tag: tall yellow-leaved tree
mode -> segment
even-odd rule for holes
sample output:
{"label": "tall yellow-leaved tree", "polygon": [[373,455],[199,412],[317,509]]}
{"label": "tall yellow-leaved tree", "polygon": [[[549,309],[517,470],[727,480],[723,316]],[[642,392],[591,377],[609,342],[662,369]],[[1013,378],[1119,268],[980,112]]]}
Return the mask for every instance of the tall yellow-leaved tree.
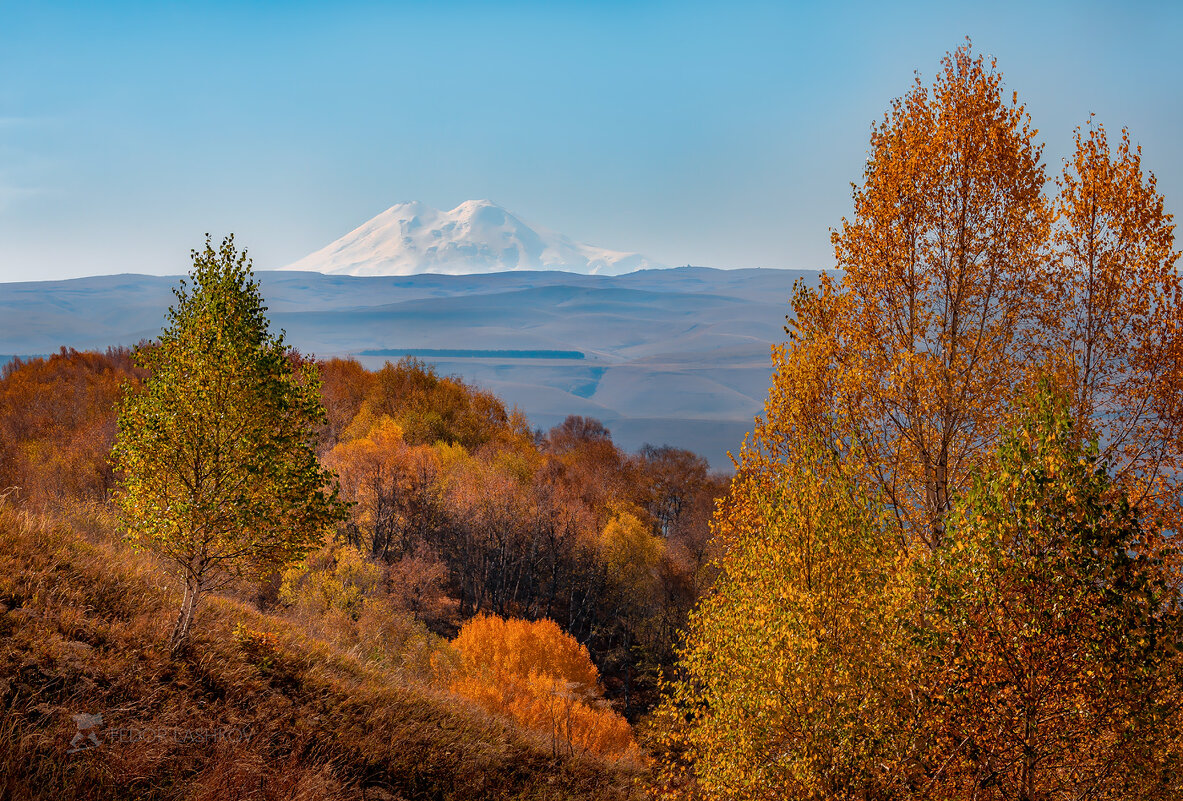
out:
{"label": "tall yellow-leaved tree", "polygon": [[1023,381],[1034,350],[1050,216],[1043,192],[1045,173],[1034,126],[1016,94],[1008,93],[993,62],[972,54],[968,44],[947,57],[931,88],[917,81],[874,128],[863,183],[854,193],[854,214],[832,235],[846,304],[835,368],[845,380],[838,402],[847,408],[853,440],[895,515],[905,544],[939,545],[952,498],[994,438],[1008,397]]}
{"label": "tall yellow-leaved tree", "polygon": [[[693,616],[661,717],[666,790],[698,798],[800,798],[804,799],[1178,797],[1170,778],[1178,757],[1178,585],[1169,534],[1178,532],[1183,348],[1172,222],[1127,137],[1113,153],[1099,128],[1082,135],[1051,202],[1031,120],[992,63],[966,46],[947,56],[933,85],[916,84],[875,126],[863,183],[854,193],[854,214],[833,235],[839,271],[794,291],[789,343],[773,348],[774,377],[762,415],[744,446],[730,493],[714,517],[720,579]],[[998,443],[1004,430],[1046,433],[1045,456],[1074,464],[1070,482],[1045,486],[1042,462],[1010,459]],[[1071,387],[1072,426],[1016,425],[1040,387]],[[1093,512],[1123,496],[1146,510],[1137,532],[1124,517]],[[1100,452],[1064,449],[1066,432],[1085,441],[1097,434]],[[1136,578],[1127,569],[1136,545],[1140,562]],[[999,488],[995,496],[969,492],[974,485]]]}
{"label": "tall yellow-leaved tree", "polygon": [[1164,518],[1168,529],[1178,532],[1183,521],[1178,481],[1183,477],[1183,292],[1176,265],[1179,254],[1174,248],[1172,215],[1167,214],[1153,174],[1142,170],[1141,152],[1124,129],[1116,148],[1111,148],[1104,126],[1095,123],[1075,133],[1075,152],[1059,179],[1054,257],[1050,283],[1056,292],[1055,321],[1048,338],[1063,353],[1073,389],[1073,414],[1099,439],[1101,461],[1111,464],[1117,478],[1128,485],[1133,501]]}

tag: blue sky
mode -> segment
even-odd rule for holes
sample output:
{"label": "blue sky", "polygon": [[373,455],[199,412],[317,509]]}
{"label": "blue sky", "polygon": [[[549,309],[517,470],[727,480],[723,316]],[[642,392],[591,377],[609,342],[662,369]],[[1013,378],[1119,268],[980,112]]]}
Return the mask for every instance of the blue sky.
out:
{"label": "blue sky", "polygon": [[119,272],[181,273],[204,233],[234,232],[261,269],[282,266],[329,242],[395,202],[414,199],[448,209],[469,198],[491,198],[531,221],[596,245],[642,252],[667,264],[817,268],[830,266],[828,230],[850,211],[850,184],[861,174],[870,125],[909,84],[915,70],[930,79],[943,53],[972,35],[976,49],[995,55],[1010,87],[1028,104],[1054,166],[1067,154],[1072,130],[1093,112],[1112,130],[1128,124],[1173,212],[1183,198],[1181,8],[1179,3],[740,3],[647,2],[381,3],[44,3],[0,1],[0,280],[27,280]]}

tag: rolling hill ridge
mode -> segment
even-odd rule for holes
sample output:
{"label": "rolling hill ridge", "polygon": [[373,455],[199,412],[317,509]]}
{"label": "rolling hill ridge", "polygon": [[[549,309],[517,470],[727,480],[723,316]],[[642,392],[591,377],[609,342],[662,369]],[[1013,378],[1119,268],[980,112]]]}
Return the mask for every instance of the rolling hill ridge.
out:
{"label": "rolling hill ridge", "polygon": [[[459,276],[435,275],[360,277],[288,271],[257,272],[273,326],[284,329],[291,344],[317,356],[352,355],[371,368],[408,353],[493,391],[526,412],[534,426],[548,428],[573,413],[602,419],[622,446],[634,450],[646,442],[687,448],[707,456],[715,469],[730,469],[726,452],[736,450],[762,404],[770,378],[769,346],[784,339],[783,324],[794,279],[817,280],[807,272],[782,270],[722,270],[688,267],[603,276],[554,271],[521,271]],[[50,353],[62,346],[90,349],[154,338],[160,331],[177,277],[119,275],[59,281],[0,284],[0,353],[22,355]]]}

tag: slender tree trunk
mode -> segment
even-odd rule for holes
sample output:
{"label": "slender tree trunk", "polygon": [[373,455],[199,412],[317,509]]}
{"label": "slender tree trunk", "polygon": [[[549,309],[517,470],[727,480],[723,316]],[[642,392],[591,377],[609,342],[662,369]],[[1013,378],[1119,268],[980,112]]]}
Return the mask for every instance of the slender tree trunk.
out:
{"label": "slender tree trunk", "polygon": [[175,651],[180,631],[183,627],[187,609],[189,604],[190,586],[190,582],[187,575],[184,582],[184,593],[182,602],[177,619],[169,639],[169,647],[170,651]]}
{"label": "slender tree trunk", "polygon": [[187,646],[190,629],[201,594],[201,580],[191,570],[187,570],[183,602],[169,642],[170,654],[175,656],[183,653]]}

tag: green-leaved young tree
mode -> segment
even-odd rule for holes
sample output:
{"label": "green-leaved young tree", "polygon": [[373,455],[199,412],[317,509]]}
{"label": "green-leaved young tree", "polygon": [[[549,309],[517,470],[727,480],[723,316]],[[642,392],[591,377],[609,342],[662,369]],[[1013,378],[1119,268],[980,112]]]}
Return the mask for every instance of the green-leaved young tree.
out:
{"label": "green-leaved young tree", "polygon": [[121,403],[113,461],[120,477],[115,495],[128,539],[137,547],[154,546],[177,567],[185,593],[169,646],[174,653],[184,649],[201,595],[237,576],[263,574],[302,557],[344,513],[333,475],[320,467],[313,448],[313,428],[323,421],[319,376],[314,364],[295,365],[282,338],[271,335],[261,295],[245,252],[238,254],[231,235],[215,250],[207,234],[205,249],[194,252],[189,281],[182,280],[159,342],[137,349],[137,360],[150,374],[140,391],[127,393]]}
{"label": "green-leaved young tree", "polygon": [[921,760],[929,767],[929,797],[994,801],[1057,801],[1061,799],[1178,799],[1183,791],[1181,743],[1183,614],[1173,542],[1129,500],[1128,490],[1110,477],[1095,438],[1088,441],[1071,414],[1072,398],[1045,381],[1032,396],[1017,400],[1012,421],[1003,428],[989,473],[979,473],[948,519],[953,537],[918,566],[924,602],[917,630],[925,666],[914,679],[918,696],[929,699],[926,726],[933,735]]}

